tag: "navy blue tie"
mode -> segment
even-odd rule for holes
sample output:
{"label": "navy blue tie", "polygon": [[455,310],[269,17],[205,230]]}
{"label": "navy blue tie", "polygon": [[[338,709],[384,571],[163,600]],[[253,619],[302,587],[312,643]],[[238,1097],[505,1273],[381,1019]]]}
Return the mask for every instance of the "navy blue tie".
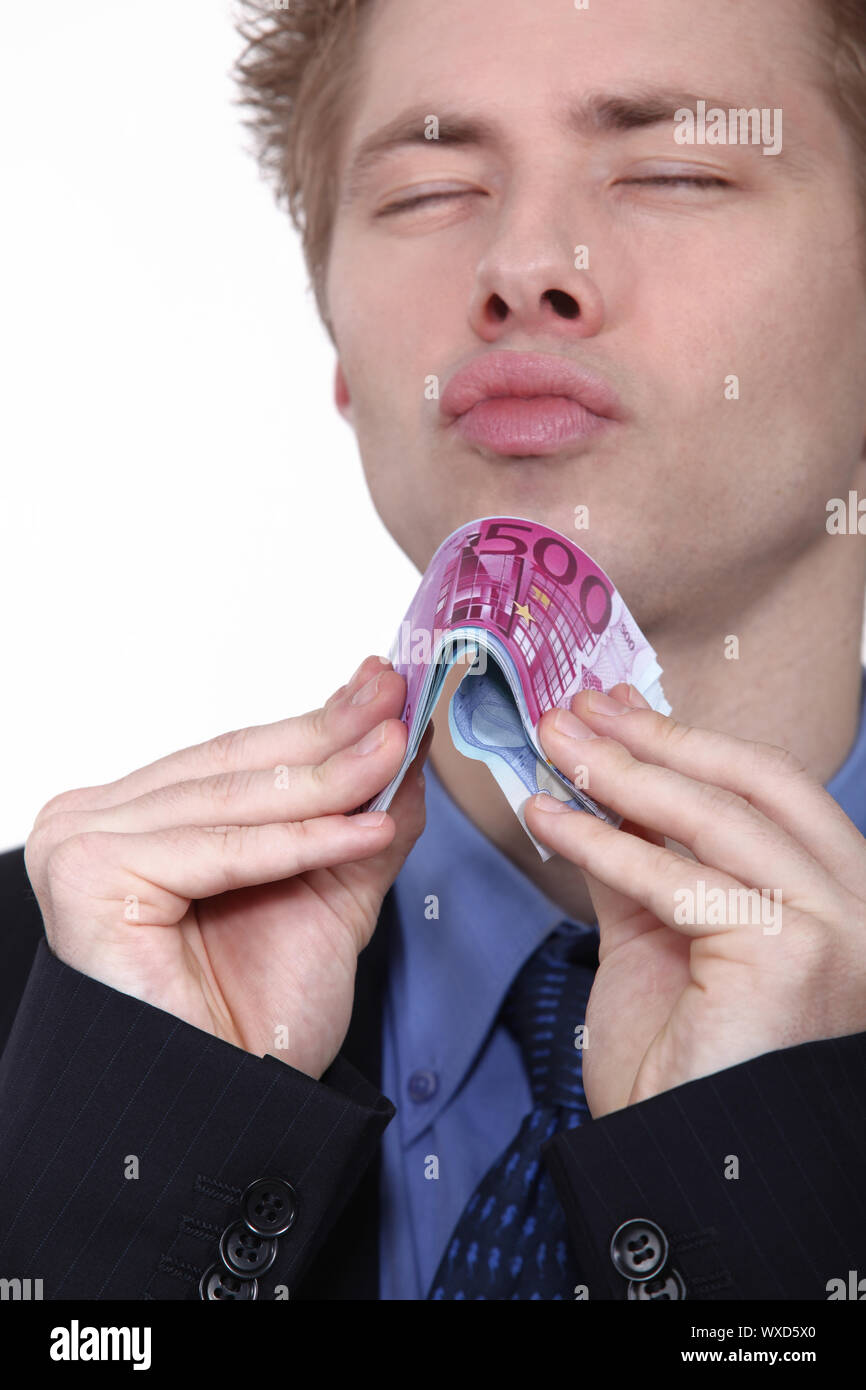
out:
{"label": "navy blue tie", "polygon": [[431,1285],[427,1299],[570,1299],[579,1279],[561,1206],[539,1152],[542,1144],[559,1129],[572,1128],[589,1118],[582,1078],[581,1028],[597,962],[597,934],[564,921],[531,957],[518,974],[503,1005],[501,1018],[521,1046],[532,1092],[533,1108],[524,1118],[516,1137],[480,1182],[461,1215]]}

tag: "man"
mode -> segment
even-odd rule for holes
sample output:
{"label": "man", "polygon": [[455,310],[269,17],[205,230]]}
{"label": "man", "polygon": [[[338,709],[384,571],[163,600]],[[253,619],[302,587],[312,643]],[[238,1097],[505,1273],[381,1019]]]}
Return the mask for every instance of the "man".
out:
{"label": "man", "polygon": [[[625,816],[621,829],[531,802],[526,820],[557,856],[544,864],[481,768],[456,756],[440,718],[429,756],[426,829],[421,781],[408,775],[388,816],[348,815],[391,778],[405,751],[402,678],[372,656],[321,711],[182,751],[109,785],[66,792],[43,808],[22,854],[4,856],[8,1013],[18,1012],[2,1059],[4,1259],[44,1281],[46,1298],[827,1298],[862,1260],[866,987],[866,737],[860,652],[866,572],[857,526],[831,535],[827,505],[865,489],[866,301],[856,127],[845,57],[866,32],[859,8],[805,0],[696,8],[686,0],[615,0],[581,9],[546,0],[373,0],[262,12],[240,70],[272,163],[302,225],[313,282],[338,354],[336,402],[356,431],[369,486],[383,521],[420,570],[453,528],[482,514],[527,515],[567,533],[583,507],[586,548],[613,578],[661,658],[672,720],[651,713],[627,686],[543,719],[539,734],[558,767],[586,766],[593,794]],[[773,141],[700,139],[677,112],[755,110]],[[717,908],[757,889],[781,912],[762,922]]]}

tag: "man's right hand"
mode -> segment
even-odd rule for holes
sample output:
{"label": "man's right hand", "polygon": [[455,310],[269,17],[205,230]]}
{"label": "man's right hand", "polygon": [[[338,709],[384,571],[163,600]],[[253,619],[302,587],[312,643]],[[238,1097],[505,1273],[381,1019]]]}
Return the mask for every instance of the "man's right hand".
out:
{"label": "man's right hand", "polygon": [[432,740],[432,724],[387,813],[370,818],[348,814],[384,788],[396,773],[406,750],[407,732],[400,719],[407,687],[393,667],[373,655],[321,709],[276,723],[234,731],[164,758],[111,784],[68,791],[50,800],[39,813],[25,846],[25,861],[53,953],[74,968],[256,1055],[272,1054],[317,1080],[340,1051],[351,1017],[357,956],[373,934],[383,899],[425,823],[423,781],[418,775]]}

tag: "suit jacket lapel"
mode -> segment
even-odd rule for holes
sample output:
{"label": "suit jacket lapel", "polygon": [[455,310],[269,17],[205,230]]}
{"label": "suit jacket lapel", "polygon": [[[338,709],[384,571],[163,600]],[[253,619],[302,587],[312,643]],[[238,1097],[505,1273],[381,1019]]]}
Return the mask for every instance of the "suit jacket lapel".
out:
{"label": "suit jacket lapel", "polygon": [[[381,1151],[377,1150],[345,1208],[314,1259],[297,1292],[297,1299],[379,1300],[379,1187],[381,1171]],[[388,946],[396,912],[393,892],[389,890],[383,902],[376,928],[369,944],[359,956],[353,1012],[341,1053],[372,1085],[381,1088],[382,1023],[387,976]]]}

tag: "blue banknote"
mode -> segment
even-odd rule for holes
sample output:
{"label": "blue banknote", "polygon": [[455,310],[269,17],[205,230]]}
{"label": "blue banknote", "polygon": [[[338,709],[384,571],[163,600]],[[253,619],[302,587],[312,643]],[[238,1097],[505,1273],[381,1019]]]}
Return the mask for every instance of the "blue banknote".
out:
{"label": "blue banknote", "polygon": [[538,841],[527,826],[522,807],[527,798],[539,792],[552,794],[574,809],[589,810],[616,825],[620,818],[591,800],[540,756],[530,744],[508,682],[494,660],[489,660],[484,674],[467,673],[452,696],[448,712],[450,734],[455,745],[464,755],[486,764],[543,860],[551,858],[551,852]]}

